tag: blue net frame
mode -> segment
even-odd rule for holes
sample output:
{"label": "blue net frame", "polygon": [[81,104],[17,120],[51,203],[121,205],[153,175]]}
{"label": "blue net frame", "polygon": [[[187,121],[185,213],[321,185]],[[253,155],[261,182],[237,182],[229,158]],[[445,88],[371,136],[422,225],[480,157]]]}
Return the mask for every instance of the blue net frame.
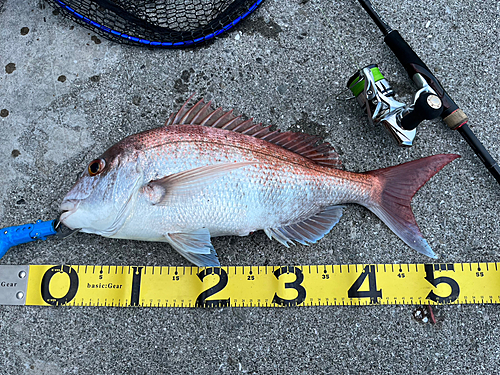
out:
{"label": "blue net frame", "polygon": [[264,0],[145,0],[48,0],[53,7],[61,10],[62,14],[72,19],[107,39],[126,44],[159,48],[186,48],[209,42],[221,34],[230,30],[258,8]]}

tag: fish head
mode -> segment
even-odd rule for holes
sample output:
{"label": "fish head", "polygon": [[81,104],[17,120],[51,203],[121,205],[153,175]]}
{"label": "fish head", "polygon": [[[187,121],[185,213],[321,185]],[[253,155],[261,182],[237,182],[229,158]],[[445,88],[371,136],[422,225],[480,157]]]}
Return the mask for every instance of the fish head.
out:
{"label": "fish head", "polygon": [[143,176],[137,152],[126,149],[117,143],[98,158],[91,161],[81,175],[78,180],[64,198],[60,206],[61,211],[60,222],[71,229],[80,229],[81,232],[98,234],[108,237],[113,235],[121,228],[132,209],[139,189],[142,184]]}

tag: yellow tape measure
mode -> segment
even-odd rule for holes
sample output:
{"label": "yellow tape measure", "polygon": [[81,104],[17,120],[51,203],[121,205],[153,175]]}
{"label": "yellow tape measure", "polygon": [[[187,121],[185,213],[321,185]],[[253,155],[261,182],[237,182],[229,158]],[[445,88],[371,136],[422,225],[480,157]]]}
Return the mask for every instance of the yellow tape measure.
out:
{"label": "yellow tape measure", "polygon": [[66,305],[72,306],[213,307],[221,306],[244,307],[320,306],[328,305],[449,304],[500,303],[500,270],[497,263],[455,263],[451,264],[406,264],[279,266],[232,266],[216,268],[140,266],[86,266],[54,265],[0,266],[0,304],[12,304],[37,306]]}

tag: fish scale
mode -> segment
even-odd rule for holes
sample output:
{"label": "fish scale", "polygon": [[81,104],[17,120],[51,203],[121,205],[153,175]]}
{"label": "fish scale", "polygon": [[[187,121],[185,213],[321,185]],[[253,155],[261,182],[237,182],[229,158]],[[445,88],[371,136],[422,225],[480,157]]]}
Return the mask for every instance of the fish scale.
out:
{"label": "fish scale", "polygon": [[[191,126],[183,125],[181,131],[173,130],[176,135],[181,133],[181,141],[171,141],[173,136],[168,128],[159,128],[142,135],[139,141],[148,144],[151,138],[157,144],[137,152],[144,152],[144,163],[143,167],[146,180],[154,179],[159,175],[168,175],[209,164],[248,161],[256,161],[256,166],[234,171],[205,187],[194,201],[183,201],[167,209],[160,207],[161,212],[168,211],[160,216],[174,227],[174,231],[191,230],[200,226],[209,226],[212,235],[238,235],[266,227],[270,227],[300,220],[294,214],[300,206],[322,207],[354,200],[359,200],[362,190],[354,188],[346,189],[340,188],[340,182],[346,180],[349,173],[316,165],[310,166],[306,158],[298,159],[296,154],[288,155],[273,155],[268,146],[262,141],[251,149],[242,147],[242,142],[233,141],[223,145],[221,139],[227,139],[229,131],[207,128],[202,128],[201,137],[195,137],[199,126]],[[135,228],[125,227],[114,237],[129,236],[129,231]],[[346,175],[334,181],[336,173]],[[187,134],[191,134],[192,139],[188,141],[184,140]],[[290,165],[284,166],[284,160],[289,160]],[[322,185],[336,188],[326,190]],[[140,218],[143,213],[139,211],[136,216]],[[164,159],[162,155],[171,155]],[[205,201],[210,198],[211,204]],[[135,220],[131,226],[137,225]]]}
{"label": "fish scale", "polygon": [[319,138],[308,134],[275,131],[219,109],[212,109],[211,104],[202,100],[189,107],[187,101],[177,113],[171,115],[165,126],[129,136],[116,144],[92,162],[61,203],[61,222],[70,228],[116,238],[167,242],[182,255],[198,266],[221,266],[210,237],[228,235],[244,236],[256,230],[264,230],[268,237],[288,246],[296,242],[307,245],[315,243],[331,230],[340,219],[344,203],[355,203],[367,207],[386,223],[403,241],[416,250],[431,257],[436,257],[419,230],[410,207],[411,199],[418,189],[457,155],[435,155],[393,167],[362,173],[354,173],[342,170],[338,155],[330,144],[319,142]]}
{"label": "fish scale", "polygon": [[[258,152],[235,152],[242,149],[230,146],[213,152],[199,147],[193,141],[184,145],[171,144],[161,150],[149,149],[150,154],[174,155],[177,161],[174,165],[165,161],[155,164],[149,171],[144,167],[146,179],[159,173],[166,175],[195,168],[210,163],[254,160],[259,164],[234,171],[205,187],[198,196],[190,200],[180,202],[172,207],[167,207],[169,212],[162,216],[172,225],[179,225],[174,230],[191,230],[196,227],[210,225],[210,233],[238,235],[242,232],[241,228],[247,228],[243,233],[259,229],[263,226],[270,227],[299,219],[293,215],[300,206],[327,206],[355,196],[351,192],[349,197],[340,189],[333,191],[321,189],[321,176],[306,169],[294,165],[287,168],[276,166],[273,155],[266,155],[263,159]],[[183,226],[189,217],[189,227]],[[152,159],[145,155],[144,160]],[[259,213],[252,214],[253,210]],[[205,200],[210,199],[210,204]]]}

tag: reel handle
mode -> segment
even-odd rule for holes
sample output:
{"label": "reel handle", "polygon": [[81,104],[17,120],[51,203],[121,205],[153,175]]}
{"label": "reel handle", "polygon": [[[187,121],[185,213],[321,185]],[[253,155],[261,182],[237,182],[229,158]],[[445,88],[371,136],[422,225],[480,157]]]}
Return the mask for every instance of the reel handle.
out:
{"label": "reel handle", "polygon": [[2,258],[9,249],[14,246],[38,240],[46,240],[47,237],[58,234],[55,228],[55,220],[47,221],[38,220],[34,223],[26,224],[18,226],[7,227],[0,230],[0,258]]}
{"label": "reel handle", "polygon": [[412,130],[416,128],[422,121],[426,120],[430,120],[439,117],[443,111],[443,107],[439,99],[435,94],[425,92],[420,94],[413,106],[413,110],[409,113],[403,116],[401,120],[401,125],[403,129],[408,130]]}

